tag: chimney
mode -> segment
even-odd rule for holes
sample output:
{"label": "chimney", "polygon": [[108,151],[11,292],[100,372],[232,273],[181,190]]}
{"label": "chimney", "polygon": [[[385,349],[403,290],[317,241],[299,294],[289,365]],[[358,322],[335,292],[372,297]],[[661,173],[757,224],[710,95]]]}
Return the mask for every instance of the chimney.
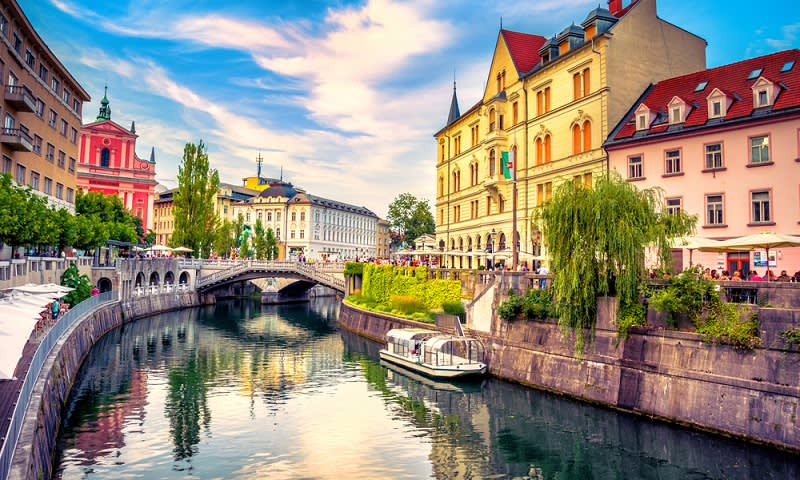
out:
{"label": "chimney", "polygon": [[623,1],[621,0],[610,0],[608,1],[609,9],[610,12],[613,16],[617,17],[619,16],[623,8]]}

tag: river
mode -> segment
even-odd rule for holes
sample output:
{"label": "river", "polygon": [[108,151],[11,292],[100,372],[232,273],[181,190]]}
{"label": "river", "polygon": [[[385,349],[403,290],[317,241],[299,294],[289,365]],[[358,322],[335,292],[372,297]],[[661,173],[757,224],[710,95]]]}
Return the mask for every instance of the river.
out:
{"label": "river", "polygon": [[102,338],[90,352],[75,383],[59,439],[55,478],[72,479],[140,478],[145,479],[416,479],[425,478],[450,479],[792,479],[800,478],[800,456],[621,413],[493,379],[463,384],[435,383],[413,379],[379,364],[377,353],[380,345],[336,328],[337,302],[322,298],[303,305],[265,306],[249,301],[222,302],[214,306],[162,314],[122,326]]}

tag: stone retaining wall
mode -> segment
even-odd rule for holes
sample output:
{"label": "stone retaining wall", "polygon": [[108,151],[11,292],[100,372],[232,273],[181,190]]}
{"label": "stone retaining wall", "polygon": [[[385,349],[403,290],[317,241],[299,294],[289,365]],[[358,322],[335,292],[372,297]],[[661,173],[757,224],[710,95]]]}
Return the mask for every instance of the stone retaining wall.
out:
{"label": "stone retaining wall", "polygon": [[22,480],[49,479],[52,473],[53,456],[62,419],[62,413],[79,370],[85,357],[97,341],[112,329],[135,319],[168,311],[191,307],[198,305],[196,293],[154,295],[123,302],[110,303],[89,314],[73,326],[52,350],[35,386],[15,454],[9,480]]}
{"label": "stone retaining wall", "polygon": [[[467,334],[481,338],[486,343],[489,372],[500,378],[628,411],[797,451],[800,450],[800,421],[797,416],[800,399],[800,351],[776,337],[775,331],[797,324],[797,315],[790,310],[761,309],[763,347],[752,350],[741,350],[723,345],[709,345],[696,333],[641,328],[633,329],[627,341],[618,343],[613,304],[600,305],[594,341],[581,356],[575,354],[573,338],[565,338],[555,322],[523,321],[507,322],[495,317],[488,332],[467,329]],[[420,324],[360,310],[344,304],[340,308],[339,322],[342,327],[382,343],[388,329],[416,326]]]}

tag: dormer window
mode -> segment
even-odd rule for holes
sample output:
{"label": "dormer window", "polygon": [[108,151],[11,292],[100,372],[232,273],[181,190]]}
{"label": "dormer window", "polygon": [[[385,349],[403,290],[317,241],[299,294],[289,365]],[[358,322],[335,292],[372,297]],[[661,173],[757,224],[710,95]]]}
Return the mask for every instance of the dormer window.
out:
{"label": "dormer window", "polygon": [[773,104],[777,95],[777,90],[772,82],[761,76],[752,86],[753,94],[753,108],[758,108],[767,107]]}
{"label": "dormer window", "polygon": [[686,103],[679,97],[675,96],[668,104],[669,118],[669,123],[672,125],[676,125],[684,122],[686,114]]}
{"label": "dormer window", "polygon": [[722,116],[721,112],[722,108],[721,105],[721,101],[717,100],[718,101],[712,101],[711,116],[715,118]]}
{"label": "dormer window", "polygon": [[639,131],[647,130],[654,118],[654,114],[650,110],[645,104],[641,104],[635,111],[636,125],[636,130]]}
{"label": "dormer window", "polygon": [[720,118],[724,117],[730,104],[730,100],[728,96],[716,87],[707,97],[708,107],[708,118]]}
{"label": "dormer window", "polygon": [[647,117],[645,113],[637,115],[637,120],[636,124],[637,126],[637,130],[643,130],[647,129]]}

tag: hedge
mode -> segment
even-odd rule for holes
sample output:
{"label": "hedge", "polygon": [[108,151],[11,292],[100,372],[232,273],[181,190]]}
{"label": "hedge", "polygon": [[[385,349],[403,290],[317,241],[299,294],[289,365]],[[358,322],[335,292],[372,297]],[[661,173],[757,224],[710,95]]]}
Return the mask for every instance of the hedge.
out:
{"label": "hedge", "polygon": [[460,302],[461,296],[461,285],[459,281],[451,280],[429,280],[427,267],[397,267],[393,265],[387,265],[365,264],[363,269],[362,288],[362,295],[372,298],[380,304],[390,305],[392,295],[411,296],[420,299],[430,309],[439,310],[445,302]]}

